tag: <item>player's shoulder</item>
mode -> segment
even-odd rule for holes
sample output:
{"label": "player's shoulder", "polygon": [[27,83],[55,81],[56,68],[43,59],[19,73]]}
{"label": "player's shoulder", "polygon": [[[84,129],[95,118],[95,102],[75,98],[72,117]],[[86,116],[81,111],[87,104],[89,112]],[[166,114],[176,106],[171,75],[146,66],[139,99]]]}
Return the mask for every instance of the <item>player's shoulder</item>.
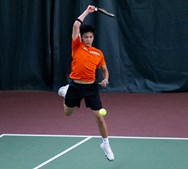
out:
{"label": "player's shoulder", "polygon": [[81,43],[81,38],[79,34],[78,36],[74,38],[72,36],[72,41],[73,43],[77,42]]}
{"label": "player's shoulder", "polygon": [[101,56],[103,56],[103,52],[99,49],[95,47],[92,47],[92,51],[96,52],[97,53]]}

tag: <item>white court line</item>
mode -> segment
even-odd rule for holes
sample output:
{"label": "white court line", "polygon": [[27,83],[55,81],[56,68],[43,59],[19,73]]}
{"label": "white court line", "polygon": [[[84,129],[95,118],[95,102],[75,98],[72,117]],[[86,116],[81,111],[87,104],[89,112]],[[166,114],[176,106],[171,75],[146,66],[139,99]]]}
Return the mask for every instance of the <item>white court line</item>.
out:
{"label": "white court line", "polygon": [[71,150],[77,147],[87,141],[93,137],[87,137],[87,138],[81,141],[74,145],[62,152],[58,154],[50,159],[35,167],[32,169],[38,169],[51,162],[52,161],[65,154]]}
{"label": "white court line", "polygon": [[1,133],[0,138],[4,136],[4,134],[2,134]]}
{"label": "white court line", "polygon": [[120,138],[127,139],[137,139],[152,140],[187,140],[188,142],[188,138],[184,138],[170,137],[139,137],[125,136],[127,137],[121,136],[109,136],[109,138],[114,138],[119,139],[117,138],[122,139]]}
{"label": "white court line", "polygon": [[[84,137],[82,138],[88,137],[97,138],[101,138],[101,136],[97,136],[81,135],[48,135],[32,134],[3,134],[3,136],[13,136],[28,137],[77,137],[81,138]],[[160,139],[164,140],[162,139],[167,140],[188,140],[188,138],[174,137],[143,137],[127,136],[109,136],[109,138],[127,139]]]}
{"label": "white court line", "polygon": [[80,137],[78,138],[84,137],[82,138],[89,137],[102,137],[100,136],[96,136],[82,135],[52,135],[38,134],[4,134],[4,136],[16,136],[20,137],[18,136],[23,137]]}

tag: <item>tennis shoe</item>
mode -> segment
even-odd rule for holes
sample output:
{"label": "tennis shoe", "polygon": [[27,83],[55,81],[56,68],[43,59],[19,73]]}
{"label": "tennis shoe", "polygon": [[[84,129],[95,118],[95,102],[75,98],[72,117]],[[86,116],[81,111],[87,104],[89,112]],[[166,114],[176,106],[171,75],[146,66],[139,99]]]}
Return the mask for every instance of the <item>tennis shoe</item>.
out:
{"label": "tennis shoe", "polygon": [[102,150],[103,150],[106,157],[109,161],[113,161],[114,159],[114,155],[111,149],[110,145],[107,145],[103,143],[101,145]]}
{"label": "tennis shoe", "polygon": [[58,91],[58,95],[61,96],[65,98],[65,96],[67,92],[69,85],[68,83],[66,86],[62,86]]}

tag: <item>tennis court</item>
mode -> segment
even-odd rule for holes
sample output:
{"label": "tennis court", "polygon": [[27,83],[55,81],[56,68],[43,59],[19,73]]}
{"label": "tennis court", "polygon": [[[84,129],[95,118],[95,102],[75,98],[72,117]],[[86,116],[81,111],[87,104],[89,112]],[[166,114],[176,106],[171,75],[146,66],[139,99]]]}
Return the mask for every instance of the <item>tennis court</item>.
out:
{"label": "tennis court", "polygon": [[188,146],[188,139],[184,138],[171,138],[147,137],[112,137],[110,138],[116,157],[115,161],[111,162],[105,159],[104,155],[99,146],[101,142],[100,138],[96,136],[84,136],[38,135],[22,135],[6,134],[0,136],[0,145],[1,153],[0,164],[2,169],[37,169],[41,168],[46,169],[71,169],[75,168],[82,169],[122,169],[131,169],[135,168],[144,169],[185,169],[188,164],[187,158]]}
{"label": "tennis court", "polygon": [[106,119],[110,134],[110,143],[115,155],[115,161],[111,162],[106,159],[100,146],[102,141],[99,136],[97,127],[92,112],[83,105],[70,117],[66,117],[63,113],[63,99],[59,97],[56,93],[50,92],[16,91],[18,92],[0,92],[1,99],[0,102],[0,111],[1,115],[0,122],[0,168],[5,169],[37,169],[41,168],[46,169],[186,169],[188,165],[187,158],[188,152],[187,119],[187,93],[161,94],[129,94],[115,93],[101,94],[104,106],[109,110]]}

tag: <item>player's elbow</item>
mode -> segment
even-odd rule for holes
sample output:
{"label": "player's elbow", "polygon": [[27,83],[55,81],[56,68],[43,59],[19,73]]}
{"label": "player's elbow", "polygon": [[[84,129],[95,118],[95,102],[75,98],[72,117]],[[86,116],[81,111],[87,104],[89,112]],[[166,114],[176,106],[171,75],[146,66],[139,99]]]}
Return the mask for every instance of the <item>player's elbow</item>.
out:
{"label": "player's elbow", "polygon": [[80,23],[76,21],[75,21],[73,25],[73,29],[80,29]]}

